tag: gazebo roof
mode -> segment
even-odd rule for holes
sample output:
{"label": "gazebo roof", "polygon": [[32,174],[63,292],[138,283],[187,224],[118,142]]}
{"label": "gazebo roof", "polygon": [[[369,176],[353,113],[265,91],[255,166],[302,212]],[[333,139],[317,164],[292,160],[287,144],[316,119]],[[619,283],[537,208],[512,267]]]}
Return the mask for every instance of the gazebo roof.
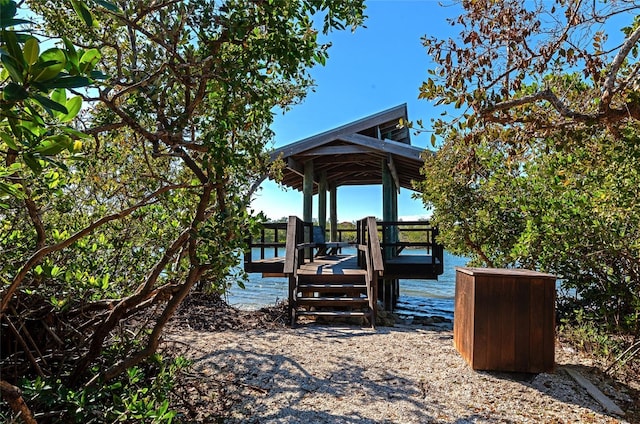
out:
{"label": "gazebo roof", "polygon": [[421,179],[420,170],[425,162],[422,157],[423,149],[411,145],[410,132],[407,128],[398,126],[399,119],[408,120],[406,103],[282,147],[271,153],[272,161],[281,158],[286,163],[281,184],[300,191],[303,190],[304,163],[313,159],[314,179],[314,194],[322,175],[326,176],[327,183],[331,188],[346,185],[359,185],[382,184],[382,161],[385,160],[397,186],[413,190],[412,181]]}

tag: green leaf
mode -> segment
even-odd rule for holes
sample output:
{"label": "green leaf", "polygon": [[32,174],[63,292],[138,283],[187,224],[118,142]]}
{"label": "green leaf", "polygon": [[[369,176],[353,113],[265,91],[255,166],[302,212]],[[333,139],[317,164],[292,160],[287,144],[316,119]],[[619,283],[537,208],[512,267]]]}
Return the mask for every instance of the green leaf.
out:
{"label": "green leaf", "polygon": [[18,63],[20,64],[20,68],[24,68],[25,63],[21,47],[20,47],[18,38],[14,31],[8,31],[2,30],[2,41],[4,41],[4,46],[9,55]]}
{"label": "green leaf", "polygon": [[39,174],[42,172],[42,167],[39,160],[36,158],[30,153],[27,153],[22,156],[24,160],[27,165],[34,173]]}
{"label": "green leaf", "polygon": [[120,12],[120,10],[116,4],[114,3],[102,0],[94,0],[96,3],[110,11],[115,12]]}
{"label": "green leaf", "polygon": [[37,39],[33,38],[29,38],[24,45],[23,50],[23,55],[27,65],[31,66],[37,62],[40,54],[39,43]]}
{"label": "green leaf", "polygon": [[6,143],[9,148],[18,151],[20,150],[18,146],[15,141],[11,135],[5,132],[0,132],[0,138]]}
{"label": "green leaf", "polygon": [[38,65],[43,68],[41,72],[34,77],[34,81],[41,82],[47,81],[56,78],[65,67],[66,65],[66,57],[63,51],[57,48],[53,48],[47,50],[41,54]]}
{"label": "green leaf", "polygon": [[[20,199],[25,197],[25,195],[23,191],[22,190],[22,186],[18,184],[8,184],[0,182],[0,193],[2,193],[3,192],[12,197],[15,197]],[[0,197],[4,197],[5,196],[0,196]]]}
{"label": "green leaf", "polygon": [[71,138],[65,135],[53,135],[55,136],[50,136],[44,139],[33,151],[40,154],[44,156],[50,156],[55,155],[59,153],[63,150],[68,148],[71,144]]}
{"label": "green leaf", "polygon": [[58,88],[54,90],[53,89],[51,96],[50,96],[52,100],[62,105],[66,105],[67,101],[66,89],[62,88]]}
{"label": "green leaf", "polygon": [[1,57],[1,61],[11,78],[15,82],[22,83],[24,82],[23,73],[24,68],[12,57],[8,55],[3,54]]}
{"label": "green leaf", "polygon": [[62,113],[66,115],[69,113],[66,107],[46,97],[39,94],[33,94],[32,97],[44,107],[49,110],[57,111]]}
{"label": "green leaf", "polygon": [[88,27],[94,26],[94,20],[89,10],[86,5],[83,1],[75,0],[71,0],[72,6],[76,13],[85,23]]}
{"label": "green leaf", "polygon": [[61,269],[56,265],[54,265],[51,270],[50,273],[51,277],[55,277],[60,273]]}
{"label": "green leaf", "polygon": [[104,80],[108,78],[108,75],[105,74],[100,71],[92,70],[89,75],[90,75],[91,78],[95,80]]}
{"label": "green leaf", "polygon": [[91,82],[88,78],[80,76],[64,76],[53,80],[38,84],[38,88],[39,87],[43,89],[62,88],[77,88],[89,86]]}
{"label": "green leaf", "polygon": [[13,20],[17,12],[17,6],[16,2],[12,0],[10,1],[2,0],[4,1],[0,1],[0,25],[3,29],[14,25],[9,21]]}
{"label": "green leaf", "polygon": [[0,19],[0,27],[5,28],[11,27],[23,24],[32,24],[32,22],[27,20],[14,18],[9,18],[11,19]]}
{"label": "green leaf", "polygon": [[72,137],[79,138],[91,138],[91,136],[89,135],[74,129],[66,126],[61,128],[63,132],[67,134]]}
{"label": "green leaf", "polygon": [[73,44],[68,38],[64,37],[62,39],[64,43],[68,60],[70,61],[75,68],[77,68],[79,63],[78,60],[78,54]]}
{"label": "green leaf", "polygon": [[82,98],[79,96],[75,96],[68,100],[66,106],[68,112],[65,116],[60,119],[61,122],[68,122],[72,120],[76,117],[80,110],[82,105]]}
{"label": "green leaf", "polygon": [[28,92],[24,88],[24,87],[14,82],[11,82],[4,87],[3,92],[3,98],[8,101],[15,102],[21,101],[28,98]]}
{"label": "green leaf", "polygon": [[80,60],[79,67],[81,72],[86,73],[90,72],[92,69],[98,62],[101,58],[101,54],[98,49],[90,49],[85,52],[82,56]]}
{"label": "green leaf", "polygon": [[104,290],[108,289],[109,285],[110,273],[109,275],[108,273],[103,276],[101,284],[101,289]]}

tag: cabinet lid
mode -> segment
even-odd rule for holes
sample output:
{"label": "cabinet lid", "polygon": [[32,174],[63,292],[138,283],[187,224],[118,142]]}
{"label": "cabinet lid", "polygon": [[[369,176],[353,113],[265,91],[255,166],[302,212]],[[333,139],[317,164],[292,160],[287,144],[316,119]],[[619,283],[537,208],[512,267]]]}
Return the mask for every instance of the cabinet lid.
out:
{"label": "cabinet lid", "polygon": [[554,279],[558,278],[554,275],[531,270],[514,268],[487,268],[465,267],[455,267],[456,271],[459,272],[471,275],[484,275],[507,276],[529,277]]}

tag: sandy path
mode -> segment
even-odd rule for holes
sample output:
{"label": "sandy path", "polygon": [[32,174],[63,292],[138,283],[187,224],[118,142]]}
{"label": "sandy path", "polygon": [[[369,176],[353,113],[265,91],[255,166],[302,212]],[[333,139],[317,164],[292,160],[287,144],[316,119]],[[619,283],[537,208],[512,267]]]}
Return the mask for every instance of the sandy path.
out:
{"label": "sandy path", "polygon": [[[627,421],[611,416],[563,371],[563,367],[571,366],[588,376],[591,370],[560,346],[556,351],[557,370],[552,374],[519,375],[473,371],[454,349],[451,328],[410,326],[402,327],[380,327],[375,331],[358,327],[310,326],[294,328],[277,328],[211,332],[199,331],[174,332],[167,335],[167,342],[179,341],[182,346],[189,345],[186,355],[195,361],[192,378],[204,407],[194,419],[198,422],[261,423],[574,423],[614,423]],[[611,390],[610,396],[620,404],[630,401],[629,396]]]}

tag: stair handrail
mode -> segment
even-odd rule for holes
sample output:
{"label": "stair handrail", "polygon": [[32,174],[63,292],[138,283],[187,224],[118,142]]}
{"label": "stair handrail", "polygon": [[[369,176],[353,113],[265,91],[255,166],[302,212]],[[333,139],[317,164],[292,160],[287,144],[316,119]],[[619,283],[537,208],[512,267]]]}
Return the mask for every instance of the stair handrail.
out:
{"label": "stair handrail", "polygon": [[372,311],[371,323],[374,328],[377,314],[377,304],[378,280],[384,273],[384,263],[382,255],[382,251],[376,221],[374,217],[366,217],[361,224],[361,232],[359,236],[359,240],[358,249],[364,253],[364,264],[367,274],[366,284],[370,310]]}
{"label": "stair handrail", "polygon": [[304,241],[304,231],[305,223],[296,216],[289,216],[287,226],[287,234],[285,250],[286,251],[283,272],[288,278],[289,291],[288,298],[289,296],[288,310],[292,325],[295,323],[295,296],[297,288],[297,278],[298,270],[304,262],[304,253],[300,253],[307,247]]}

